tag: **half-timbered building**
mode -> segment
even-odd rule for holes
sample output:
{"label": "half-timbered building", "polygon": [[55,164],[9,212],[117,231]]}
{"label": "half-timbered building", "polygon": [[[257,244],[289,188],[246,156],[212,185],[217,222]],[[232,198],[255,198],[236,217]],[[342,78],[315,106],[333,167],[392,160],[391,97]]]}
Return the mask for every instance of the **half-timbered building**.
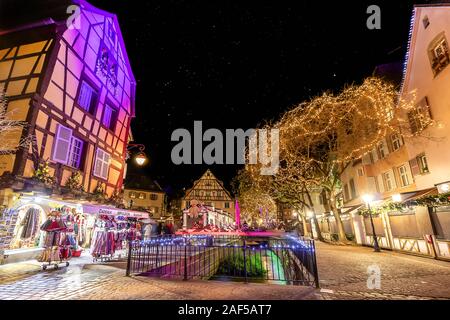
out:
{"label": "half-timbered building", "polygon": [[[16,201],[22,197],[43,195],[50,199],[66,199],[68,187],[78,183],[77,192],[85,196],[100,194],[103,199],[112,198],[122,187],[126,164],[127,144],[130,133],[130,121],[135,112],[135,79],[133,75],[122,35],[116,15],[96,8],[84,0],[52,0],[36,1],[30,0],[19,19],[0,18],[0,87],[4,88],[8,102],[8,114],[16,120],[25,121],[27,125],[13,135],[9,134],[0,139],[12,139],[18,142],[25,137],[32,137],[29,147],[0,155],[0,206],[7,208],[17,208]],[[2,214],[0,233],[0,250],[12,241],[17,216]],[[2,16],[8,11],[7,4],[14,6],[14,1],[5,1]],[[41,179],[47,175],[50,179]]]}
{"label": "half-timbered building", "polygon": [[192,200],[194,200],[205,206],[214,207],[232,215],[234,214],[234,199],[228,190],[224,187],[223,182],[216,178],[212,172],[208,169],[199,179],[195,181],[193,186],[191,189],[187,190],[183,199],[182,204],[183,208],[188,208]]}

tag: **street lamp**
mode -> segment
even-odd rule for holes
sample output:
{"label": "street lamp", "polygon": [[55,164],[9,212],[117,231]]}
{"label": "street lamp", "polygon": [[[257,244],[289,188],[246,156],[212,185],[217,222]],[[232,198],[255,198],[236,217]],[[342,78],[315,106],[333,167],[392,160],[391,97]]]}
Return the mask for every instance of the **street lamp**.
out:
{"label": "street lamp", "polygon": [[380,252],[380,250],[376,234],[372,215],[371,210],[370,204],[373,200],[373,195],[367,194],[366,194],[362,196],[363,201],[366,203],[369,213],[370,220],[371,222],[372,230],[374,241],[374,251],[376,252]]}
{"label": "street lamp", "polygon": [[134,159],[138,166],[143,166],[148,160],[148,158],[144,152],[145,148],[146,147],[142,144],[128,144],[127,149],[128,153],[131,149],[135,148],[139,148],[139,152],[134,158]]}

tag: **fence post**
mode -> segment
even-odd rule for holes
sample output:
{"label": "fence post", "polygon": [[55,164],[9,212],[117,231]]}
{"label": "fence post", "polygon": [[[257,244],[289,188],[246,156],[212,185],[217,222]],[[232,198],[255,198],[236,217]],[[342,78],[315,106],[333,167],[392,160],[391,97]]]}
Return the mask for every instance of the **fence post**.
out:
{"label": "fence post", "polygon": [[245,283],[248,283],[247,272],[246,255],[246,241],[244,237],[243,239],[243,251],[244,265],[245,279]]}
{"label": "fence post", "polygon": [[315,242],[314,240],[310,240],[311,247],[310,245],[310,247],[312,252],[313,268],[315,283],[316,288],[320,288],[318,272],[316,256]]}
{"label": "fence post", "polygon": [[185,247],[184,254],[184,276],[183,280],[186,281],[188,279],[187,276],[187,245],[186,240],[185,238],[185,242],[184,245],[185,243],[184,249]]}
{"label": "fence post", "polygon": [[132,247],[132,240],[129,240],[128,243],[129,248],[128,249],[127,266],[126,272],[126,276],[128,276],[130,275],[131,263]]}

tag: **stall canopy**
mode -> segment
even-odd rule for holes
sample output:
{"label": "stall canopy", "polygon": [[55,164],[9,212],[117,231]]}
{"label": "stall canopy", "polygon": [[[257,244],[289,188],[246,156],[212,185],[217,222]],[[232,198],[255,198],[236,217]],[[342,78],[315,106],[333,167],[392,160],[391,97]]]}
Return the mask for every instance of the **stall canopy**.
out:
{"label": "stall canopy", "polygon": [[103,206],[83,204],[82,206],[83,208],[83,212],[89,214],[95,214],[114,215],[118,215],[143,219],[150,219],[149,214],[150,213],[145,212],[135,211],[131,210],[121,209],[114,207]]}

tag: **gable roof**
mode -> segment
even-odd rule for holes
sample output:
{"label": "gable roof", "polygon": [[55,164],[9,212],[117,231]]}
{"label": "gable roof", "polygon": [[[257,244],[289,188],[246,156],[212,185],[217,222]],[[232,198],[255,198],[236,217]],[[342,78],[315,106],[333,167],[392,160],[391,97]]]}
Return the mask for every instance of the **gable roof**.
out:
{"label": "gable roof", "polygon": [[417,15],[420,8],[445,7],[450,8],[450,0],[440,0],[435,2],[437,3],[421,4],[416,4],[413,8],[411,17],[409,33],[408,37],[407,48],[404,61],[403,68],[402,78],[400,88],[400,94],[403,94],[404,92],[405,85],[409,79],[408,78],[408,72],[411,67],[412,61],[412,51],[415,44],[415,40],[417,35],[419,23],[417,20]]}
{"label": "gable roof", "polygon": [[233,198],[231,194],[224,186],[223,182],[216,177],[212,172],[210,169],[207,169],[204,174],[199,178],[201,179],[196,180],[191,188],[186,191],[184,198],[187,198],[191,196],[191,192],[201,185],[200,184],[200,183],[205,180],[215,180],[219,186],[222,192],[223,190],[225,194],[230,199],[232,200]]}
{"label": "gable roof", "polygon": [[[56,24],[65,26],[67,18],[71,15],[66,11],[70,5],[76,5],[80,6],[82,10],[86,10],[112,19],[119,39],[119,43],[132,86],[131,91],[131,116],[135,117],[135,102],[136,80],[134,76],[126,49],[120,26],[116,15],[93,6],[85,0],[0,0],[0,35],[11,33],[21,30],[34,28],[45,25]],[[20,14],[11,14],[11,12],[20,12]]]}

